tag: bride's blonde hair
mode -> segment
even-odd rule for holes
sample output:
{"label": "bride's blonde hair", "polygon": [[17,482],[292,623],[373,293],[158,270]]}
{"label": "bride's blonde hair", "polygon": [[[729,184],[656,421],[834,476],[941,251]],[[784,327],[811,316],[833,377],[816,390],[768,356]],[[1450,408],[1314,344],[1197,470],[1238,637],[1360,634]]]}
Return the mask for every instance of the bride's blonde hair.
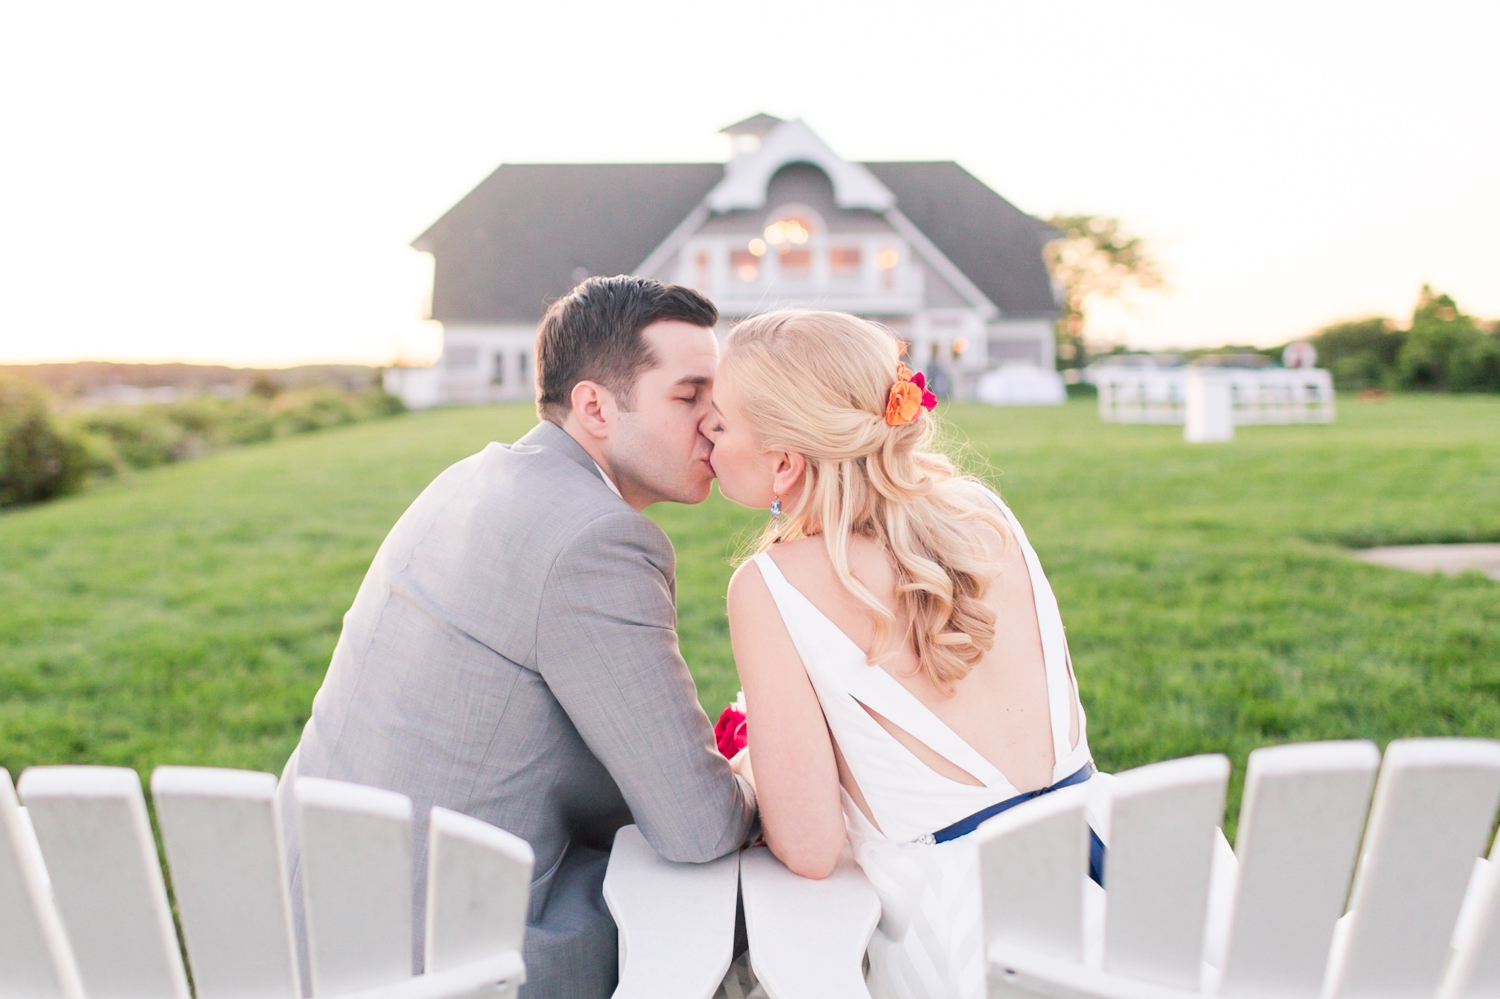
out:
{"label": "bride's blonde hair", "polygon": [[736,385],[739,404],[760,449],[801,453],[806,459],[805,485],[779,532],[770,525],[755,549],[762,552],[781,539],[822,534],[837,577],[875,616],[876,634],[872,664],[895,653],[886,645],[899,618],[850,573],[848,554],[851,536],[870,538],[888,552],[896,571],[898,608],[921,671],[944,693],[968,673],[995,644],[995,616],[982,599],[1001,568],[992,553],[993,530],[1008,544],[1009,531],[993,502],[958,472],[950,459],[934,450],[935,420],[924,411],[911,423],[893,427],[885,421],[887,399],[897,375],[900,347],[894,337],[877,325],[846,313],[781,309],[744,320],[730,333],[719,371]]}

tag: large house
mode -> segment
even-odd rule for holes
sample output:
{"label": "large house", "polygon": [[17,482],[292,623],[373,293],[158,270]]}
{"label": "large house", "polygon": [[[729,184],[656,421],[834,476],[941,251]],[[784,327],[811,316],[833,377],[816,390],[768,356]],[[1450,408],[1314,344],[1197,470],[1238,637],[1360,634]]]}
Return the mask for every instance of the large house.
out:
{"label": "large house", "polygon": [[1041,251],[1056,231],[1021,211],[953,162],[850,162],[839,157],[807,125],[762,114],[726,128],[735,150],[727,163],[502,165],[412,243],[435,259],[432,317],[443,325],[443,352],[433,368],[390,369],[387,385],[414,406],[533,398],[535,329],[548,304],[587,276],[631,273],[694,286],[713,300],[722,314],[721,337],[737,319],[776,307],[797,306],[847,310],[879,321],[909,343],[910,359],[960,395],[969,394],[983,373],[1000,368],[1055,379],[1054,322],[1059,310]]}

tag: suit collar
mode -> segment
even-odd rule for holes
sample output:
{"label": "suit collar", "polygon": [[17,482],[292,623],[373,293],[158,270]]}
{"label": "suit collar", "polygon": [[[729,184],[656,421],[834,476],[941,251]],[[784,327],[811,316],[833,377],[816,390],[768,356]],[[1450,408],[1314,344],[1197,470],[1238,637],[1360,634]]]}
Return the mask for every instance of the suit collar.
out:
{"label": "suit collar", "polygon": [[517,444],[552,448],[570,459],[609,487],[600,468],[582,446],[567,432],[553,423],[544,420],[516,442]]}

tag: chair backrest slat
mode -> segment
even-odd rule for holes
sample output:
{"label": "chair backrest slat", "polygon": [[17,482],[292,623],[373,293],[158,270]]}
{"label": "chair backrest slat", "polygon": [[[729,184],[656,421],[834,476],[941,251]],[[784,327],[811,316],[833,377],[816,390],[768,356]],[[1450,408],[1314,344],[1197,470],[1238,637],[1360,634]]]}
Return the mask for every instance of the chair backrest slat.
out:
{"label": "chair backrest slat", "polygon": [[1216,830],[1222,818],[1230,762],[1222,755],[1203,755],[1154,764],[1116,775],[1111,796],[1110,840],[1104,879],[1108,898],[1105,921],[1104,970],[1179,989],[1196,989],[1200,981],[1211,866]]}
{"label": "chair backrest slat", "polygon": [[188,767],[159,767],[152,775],[151,785],[197,999],[301,999],[280,830],[275,801],[276,779],[272,774],[237,770]]}
{"label": "chair backrest slat", "polygon": [[298,812],[302,881],[313,994],[325,997],[379,987],[412,976],[412,806],[409,797],[393,792],[343,782],[299,777],[293,790]]}
{"label": "chair backrest slat", "polygon": [[9,773],[0,767],[0,995],[22,999],[82,999],[81,985],[70,947],[34,850],[29,819],[18,803]]}
{"label": "chair backrest slat", "polygon": [[[530,845],[518,837],[472,817],[435,806],[430,812],[424,970],[428,973],[442,972],[509,950],[522,951],[534,858]],[[511,985],[501,995],[513,994],[516,986]]]}
{"label": "chair backrest slat", "polygon": [[1474,897],[1465,899],[1466,914],[1459,918],[1469,924],[1456,930],[1454,943],[1456,952],[1448,970],[1440,996],[1444,999],[1500,999],[1500,836],[1497,836],[1486,863],[1476,865],[1476,875],[1469,888]]}
{"label": "chair backrest slat", "polygon": [[1254,750],[1249,757],[1237,842],[1238,882],[1231,919],[1229,948],[1220,987],[1221,994],[1239,999],[1317,997],[1321,990],[1335,924],[1344,910],[1380,755],[1374,742],[1344,741],[1277,746]]}
{"label": "chair backrest slat", "polygon": [[22,774],[17,788],[30,814],[50,877],[58,911],[71,942],[83,986],[90,999],[188,999],[188,986],[139,777],[133,769],[112,767],[60,766],[30,768]]}
{"label": "chair backrest slat", "polygon": [[1347,937],[1331,964],[1330,999],[1436,994],[1448,960],[1450,941],[1476,860],[1483,851],[1500,801],[1500,742],[1476,739],[1416,739],[1395,741],[1388,745],[1377,783],[1351,898]]}
{"label": "chair backrest slat", "polygon": [[984,823],[976,833],[981,887],[984,954],[998,941],[1009,947],[1033,951],[1065,961],[1082,961],[1083,882],[1088,862],[1088,825],[1085,818],[1088,788],[1078,787],[1059,790],[1005,811]]}

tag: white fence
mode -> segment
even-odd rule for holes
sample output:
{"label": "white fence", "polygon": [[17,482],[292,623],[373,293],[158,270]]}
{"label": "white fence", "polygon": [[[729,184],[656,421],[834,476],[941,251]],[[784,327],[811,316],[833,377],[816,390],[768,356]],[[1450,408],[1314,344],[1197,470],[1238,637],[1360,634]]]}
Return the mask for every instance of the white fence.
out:
{"label": "white fence", "polygon": [[1330,374],[1326,369],[1113,369],[1106,368],[1093,375],[1098,391],[1100,419],[1106,422],[1164,424],[1186,424],[1189,371],[1206,379],[1222,379],[1229,384],[1234,425],[1313,423],[1330,423],[1335,419],[1334,392]]}

